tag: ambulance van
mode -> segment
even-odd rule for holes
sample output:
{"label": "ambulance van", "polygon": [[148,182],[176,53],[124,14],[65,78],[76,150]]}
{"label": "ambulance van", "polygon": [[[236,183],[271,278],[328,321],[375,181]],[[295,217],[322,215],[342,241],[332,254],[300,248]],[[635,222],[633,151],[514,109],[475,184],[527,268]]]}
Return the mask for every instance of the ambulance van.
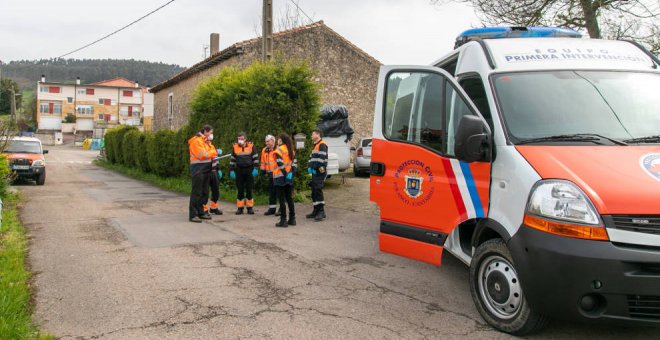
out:
{"label": "ambulance van", "polygon": [[644,325],[660,325],[660,79],[659,60],[636,42],[584,39],[577,31],[555,28],[497,28],[471,29],[458,37],[455,50],[430,66],[383,66],[380,72],[373,131],[370,199],[380,206],[379,246],[382,251],[440,266],[444,249],[469,266],[469,285],[475,305],[484,319],[496,329],[513,334],[525,334],[541,329],[550,318]]}

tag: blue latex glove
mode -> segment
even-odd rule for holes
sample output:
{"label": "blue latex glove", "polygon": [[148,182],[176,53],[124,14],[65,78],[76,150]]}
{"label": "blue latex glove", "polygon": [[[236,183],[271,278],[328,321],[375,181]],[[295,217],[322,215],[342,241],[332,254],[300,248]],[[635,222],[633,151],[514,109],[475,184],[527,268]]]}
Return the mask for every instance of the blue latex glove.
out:
{"label": "blue latex glove", "polygon": [[315,175],[317,174],[317,171],[314,169],[312,169],[312,174]]}
{"label": "blue latex glove", "polygon": [[294,173],[291,172],[287,173],[286,178],[287,181],[292,181],[293,179],[293,174]]}
{"label": "blue latex glove", "polygon": [[217,172],[217,176],[219,180],[222,179],[223,174],[221,170],[218,170]]}
{"label": "blue latex glove", "polygon": [[233,180],[237,179],[236,178],[235,172],[233,170],[231,171],[230,172],[230,178]]}
{"label": "blue latex glove", "polygon": [[223,152],[222,149],[218,148],[217,151],[218,153],[218,157],[220,154],[221,156]]}
{"label": "blue latex glove", "polygon": [[258,170],[255,168],[253,168],[252,175],[254,177],[256,177],[258,174]]}
{"label": "blue latex glove", "polygon": [[308,167],[307,170],[308,170],[308,174],[310,174],[311,175],[313,171],[314,170],[310,167]]}

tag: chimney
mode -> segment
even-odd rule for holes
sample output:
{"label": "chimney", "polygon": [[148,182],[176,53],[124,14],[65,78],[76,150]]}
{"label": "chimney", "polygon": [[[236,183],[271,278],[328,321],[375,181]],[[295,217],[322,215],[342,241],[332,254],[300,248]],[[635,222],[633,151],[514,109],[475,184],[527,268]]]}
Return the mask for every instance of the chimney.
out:
{"label": "chimney", "polygon": [[41,82],[44,83],[46,78],[44,77],[46,76],[42,74],[41,77]]}
{"label": "chimney", "polygon": [[219,48],[220,38],[219,33],[211,33],[210,36],[210,55],[213,55],[219,52]]}
{"label": "chimney", "polygon": [[138,88],[139,87],[139,83],[136,79],[135,84],[135,88]]}
{"label": "chimney", "polygon": [[76,84],[79,85],[81,84],[80,77],[77,77],[76,80]]}

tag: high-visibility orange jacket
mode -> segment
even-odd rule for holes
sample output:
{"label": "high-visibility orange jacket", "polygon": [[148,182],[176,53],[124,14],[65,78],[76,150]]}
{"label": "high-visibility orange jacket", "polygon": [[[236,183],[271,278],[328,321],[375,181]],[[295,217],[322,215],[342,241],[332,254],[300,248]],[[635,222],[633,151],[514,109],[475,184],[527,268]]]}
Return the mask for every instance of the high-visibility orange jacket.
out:
{"label": "high-visibility orange jacket", "polygon": [[[219,155],[217,150],[213,144],[209,141],[207,141],[207,143],[209,147],[209,154],[212,160],[216,157]],[[218,169],[217,168],[219,161],[217,160],[213,160],[215,161],[212,161],[212,166],[214,169]]]}
{"label": "high-visibility orange jacket", "polygon": [[273,177],[275,185],[282,186],[287,185],[285,178],[288,173],[292,171],[293,161],[288,149],[286,145],[281,145],[276,148],[274,153],[277,165],[277,166],[273,171]]}
{"label": "high-visibility orange jacket", "polygon": [[259,162],[259,157],[256,150],[252,142],[247,142],[242,146],[237,143],[233,144],[231,157],[230,164],[230,170],[234,170],[237,168],[249,168],[251,167],[258,168]]}
{"label": "high-visibility orange jacket", "polygon": [[273,171],[277,166],[276,160],[275,157],[275,150],[267,147],[264,147],[261,152],[260,169],[269,173],[272,173]]}
{"label": "high-visibility orange jacket", "polygon": [[190,160],[190,164],[211,163],[213,156],[211,156],[209,144],[207,143],[206,138],[202,135],[196,135],[188,140],[189,148]]}

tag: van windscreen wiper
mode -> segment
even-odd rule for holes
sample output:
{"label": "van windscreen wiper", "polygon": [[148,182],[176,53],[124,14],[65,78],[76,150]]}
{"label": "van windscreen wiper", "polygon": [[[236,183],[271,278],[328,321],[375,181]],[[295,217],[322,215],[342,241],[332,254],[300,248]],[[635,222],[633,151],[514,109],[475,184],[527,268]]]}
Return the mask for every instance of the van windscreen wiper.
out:
{"label": "van windscreen wiper", "polygon": [[527,144],[541,142],[555,142],[553,141],[562,142],[596,142],[606,140],[616,145],[621,145],[625,146],[628,143],[616,139],[604,136],[598,134],[586,133],[579,134],[573,134],[557,135],[538,138],[529,139],[518,142],[517,144]]}
{"label": "van windscreen wiper", "polygon": [[630,139],[625,140],[625,142],[630,143],[656,143],[660,142],[660,135],[654,135],[650,136],[642,137]]}

